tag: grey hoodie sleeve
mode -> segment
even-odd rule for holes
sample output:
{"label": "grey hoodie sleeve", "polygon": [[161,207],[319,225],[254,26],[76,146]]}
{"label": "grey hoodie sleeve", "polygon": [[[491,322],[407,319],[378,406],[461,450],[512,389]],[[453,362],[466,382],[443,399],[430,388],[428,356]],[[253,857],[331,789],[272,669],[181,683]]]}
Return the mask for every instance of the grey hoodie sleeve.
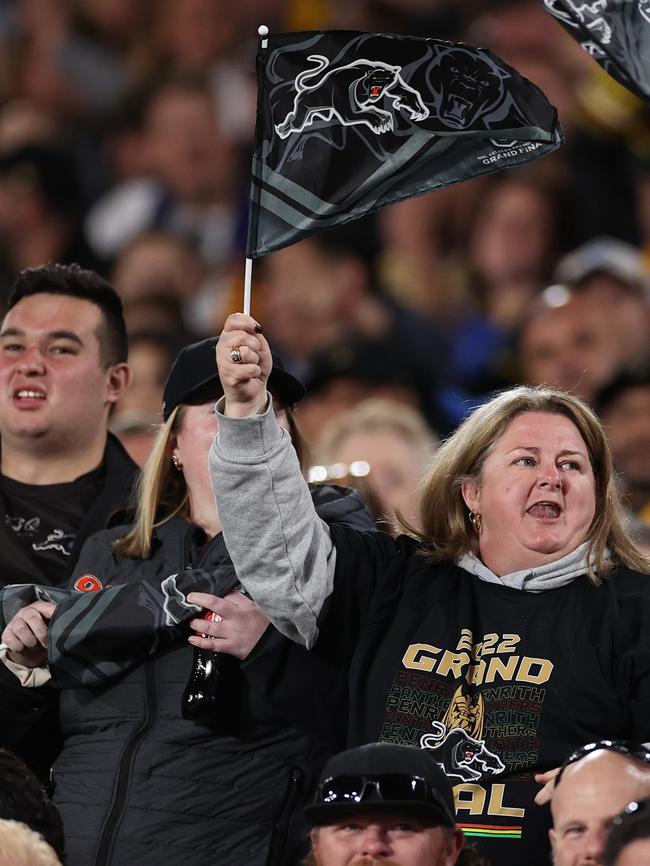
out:
{"label": "grey hoodie sleeve", "polygon": [[297,457],[288,433],[276,423],[270,399],[267,413],[246,418],[232,418],[222,415],[223,398],[214,407],[219,421],[219,432],[210,450],[209,465],[225,541],[241,584],[278,629],[288,637],[311,648],[318,635],[317,618],[325,601],[332,591],[336,554],[327,525],[316,514],[309,489],[301,473]]}

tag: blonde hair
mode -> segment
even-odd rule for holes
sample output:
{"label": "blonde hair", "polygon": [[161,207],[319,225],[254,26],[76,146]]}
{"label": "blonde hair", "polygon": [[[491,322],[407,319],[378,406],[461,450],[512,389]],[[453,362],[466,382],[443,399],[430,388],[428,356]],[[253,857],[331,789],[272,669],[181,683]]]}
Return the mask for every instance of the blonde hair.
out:
{"label": "blonde hair", "polygon": [[[135,512],[135,521],[128,533],[113,543],[113,548],[119,555],[136,559],[147,559],[151,554],[153,534],[156,527],[177,516],[190,521],[190,504],[188,488],[183,473],[173,466],[171,455],[172,451],[171,440],[182,428],[187,408],[182,404],[174,408],[167,420],[160,425],[149,455],[135,488],[132,499]],[[290,435],[302,466],[305,456],[306,447],[291,409],[286,409]]]}
{"label": "blonde hair", "polygon": [[406,404],[382,398],[369,398],[362,401],[356,406],[332,420],[325,426],[316,446],[316,456],[318,460],[331,461],[341,443],[351,434],[361,432],[390,431],[411,443],[423,456],[423,470],[438,441],[437,437],[429,428],[419,412]]}
{"label": "blonde hair", "polygon": [[174,516],[189,518],[189,495],[183,473],[174,467],[171,457],[172,448],[170,439],[181,430],[186,408],[183,404],[173,409],[168,419],[160,425],[150,452],[142,472],[134,489],[135,515],[134,525],[128,533],[113,544],[114,550],[122,556],[147,559],[150,555],[154,529]]}
{"label": "blonde hair", "polygon": [[528,412],[541,412],[561,415],[569,419],[577,428],[586,444],[595,480],[596,513],[587,534],[589,567],[588,574],[593,583],[599,583],[602,576],[619,564],[650,574],[650,559],[636,548],[624,526],[623,512],[615,483],[611,453],[602,425],[594,413],[583,401],[564,392],[543,387],[521,386],[501,393],[475,410],[438,450],[422,483],[418,510],[420,531],[402,519],[401,528],[425,544],[430,561],[454,560],[471,551],[478,553],[477,537],[461,492],[463,482],[469,480],[479,483],[485,460],[513,418]]}
{"label": "blonde hair", "polygon": [[61,866],[61,863],[52,847],[37,833],[21,822],[5,819],[0,819],[0,866]]}

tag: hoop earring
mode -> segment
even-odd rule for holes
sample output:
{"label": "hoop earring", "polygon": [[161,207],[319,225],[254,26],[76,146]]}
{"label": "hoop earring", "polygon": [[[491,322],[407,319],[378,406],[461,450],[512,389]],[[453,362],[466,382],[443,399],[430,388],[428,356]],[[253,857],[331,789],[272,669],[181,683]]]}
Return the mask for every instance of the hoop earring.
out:
{"label": "hoop earring", "polygon": [[469,519],[477,535],[479,535],[481,531],[482,527],[482,518],[480,513],[475,513],[471,511],[469,514]]}
{"label": "hoop earring", "polygon": [[182,468],[182,464],[177,454],[173,454],[171,459],[173,464],[176,469],[176,470],[180,471]]}

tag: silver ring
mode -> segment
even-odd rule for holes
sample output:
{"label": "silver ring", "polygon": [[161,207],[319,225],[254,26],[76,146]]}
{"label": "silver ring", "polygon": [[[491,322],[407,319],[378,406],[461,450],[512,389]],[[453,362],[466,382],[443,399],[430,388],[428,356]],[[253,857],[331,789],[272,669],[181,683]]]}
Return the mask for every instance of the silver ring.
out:
{"label": "silver ring", "polygon": [[230,360],[234,363],[242,363],[242,358],[240,348],[241,347],[237,346],[232,348],[229,354]]}

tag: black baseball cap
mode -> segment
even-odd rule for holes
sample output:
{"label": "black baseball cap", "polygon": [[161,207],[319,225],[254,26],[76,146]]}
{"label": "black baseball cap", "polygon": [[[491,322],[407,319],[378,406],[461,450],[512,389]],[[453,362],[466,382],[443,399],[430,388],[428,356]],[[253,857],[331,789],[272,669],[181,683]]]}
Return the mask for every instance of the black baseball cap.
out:
{"label": "black baseball cap", "polygon": [[[197,398],[201,391],[220,385],[215,356],[215,347],[220,337],[216,336],[202,340],[186,346],[181,350],[173,363],[164,387],[162,411],[163,420],[166,421],[177,406]],[[281,361],[277,356],[273,355],[273,367],[268,381],[269,391],[285,406],[291,406],[300,401],[305,395],[305,388],[296,378],[285,370]]]}
{"label": "black baseball cap", "polygon": [[412,815],[436,825],[455,826],[455,812],[452,786],[444,771],[427,750],[416,747],[383,743],[372,743],[339,753],[327,761],[320,776],[318,788],[313,803],[304,809],[306,819],[314,825],[325,825],[362,812],[381,813],[391,812]]}

